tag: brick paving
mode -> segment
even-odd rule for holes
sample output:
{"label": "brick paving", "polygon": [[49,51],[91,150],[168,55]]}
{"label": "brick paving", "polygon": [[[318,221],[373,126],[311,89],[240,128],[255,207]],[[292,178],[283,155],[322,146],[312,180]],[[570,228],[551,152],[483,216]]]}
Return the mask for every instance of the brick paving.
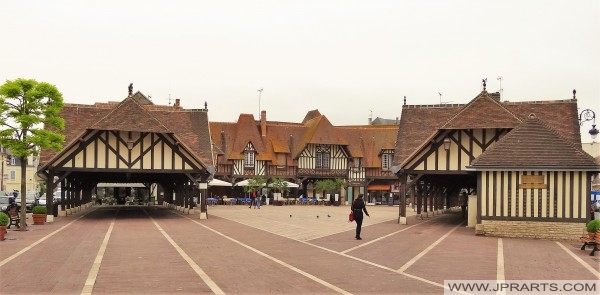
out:
{"label": "brick paving", "polygon": [[[218,294],[443,294],[443,281],[451,279],[473,280],[518,279],[549,280],[563,279],[600,280],[600,256],[590,257],[589,250],[581,251],[578,241],[560,241],[496,238],[475,236],[473,228],[467,228],[457,212],[437,215],[420,220],[410,208],[407,226],[397,224],[398,207],[370,206],[371,218],[365,218],[362,241],[353,240],[355,224],[347,222],[348,206],[263,206],[259,209],[237,206],[209,206],[208,219],[200,220],[197,213],[187,214],[160,206],[97,206],[66,217],[60,217],[45,225],[30,225],[27,232],[9,230],[4,241],[0,243],[0,294],[195,294],[199,293]],[[499,256],[503,264],[498,268]]]}

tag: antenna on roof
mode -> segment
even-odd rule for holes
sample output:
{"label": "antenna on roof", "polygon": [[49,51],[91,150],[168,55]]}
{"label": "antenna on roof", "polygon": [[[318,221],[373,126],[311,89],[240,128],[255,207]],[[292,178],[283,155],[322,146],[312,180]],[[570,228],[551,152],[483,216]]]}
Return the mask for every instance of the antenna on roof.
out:
{"label": "antenna on roof", "polygon": [[503,77],[502,76],[498,76],[497,79],[500,83],[500,90],[499,88],[500,96],[500,100],[502,99],[502,95],[503,91],[502,84]]}
{"label": "antenna on roof", "polygon": [[261,109],[260,105],[261,99],[261,95],[263,90],[262,86],[261,88],[256,91],[259,93],[259,104],[258,117],[260,120],[261,116]]}

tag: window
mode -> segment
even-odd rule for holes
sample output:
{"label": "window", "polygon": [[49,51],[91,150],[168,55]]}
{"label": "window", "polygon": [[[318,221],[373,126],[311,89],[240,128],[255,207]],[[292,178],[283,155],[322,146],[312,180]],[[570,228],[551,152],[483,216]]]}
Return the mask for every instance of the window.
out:
{"label": "window", "polygon": [[16,158],[11,156],[10,159],[10,165],[16,165]]}
{"label": "window", "polygon": [[15,180],[16,178],[16,171],[10,171],[10,178],[11,180]]}
{"label": "window", "polygon": [[246,150],[244,153],[244,167],[247,168],[253,168],[255,165],[255,155],[254,151],[250,151]]}
{"label": "window", "polygon": [[391,168],[393,159],[393,154],[382,154],[382,170],[388,171]]}
{"label": "window", "polygon": [[330,169],[330,148],[327,146],[321,145],[317,145],[316,150],[316,159],[315,168],[318,169]]}

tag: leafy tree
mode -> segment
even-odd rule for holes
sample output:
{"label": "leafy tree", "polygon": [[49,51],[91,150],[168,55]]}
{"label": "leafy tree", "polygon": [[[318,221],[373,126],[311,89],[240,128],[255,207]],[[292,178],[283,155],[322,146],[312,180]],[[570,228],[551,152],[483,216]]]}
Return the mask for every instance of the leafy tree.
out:
{"label": "leafy tree", "polygon": [[248,185],[245,190],[248,194],[249,193],[257,191],[265,185],[266,181],[263,177],[258,176],[258,177],[248,179]]}
{"label": "leafy tree", "polygon": [[275,177],[271,179],[271,182],[269,186],[272,187],[274,193],[282,193],[287,199],[287,195],[289,191],[289,188],[286,183],[285,180],[279,177]]}
{"label": "leafy tree", "polygon": [[[60,130],[64,130],[64,120],[59,116],[63,106],[63,100],[62,95],[55,86],[45,82],[39,82],[35,80],[20,78],[12,81],[8,80],[0,88],[0,144],[12,152],[14,156],[19,157],[21,166],[21,220],[26,220],[26,174],[27,160],[29,156],[37,156],[42,149],[60,150],[65,139],[63,135],[54,132],[48,129],[44,129],[45,126]],[[22,223],[21,230],[26,230],[26,224]]]}
{"label": "leafy tree", "polygon": [[342,179],[327,179],[323,180],[315,181],[314,188],[317,191],[323,191],[323,192],[332,194],[340,192],[342,187],[346,186],[346,182]]}

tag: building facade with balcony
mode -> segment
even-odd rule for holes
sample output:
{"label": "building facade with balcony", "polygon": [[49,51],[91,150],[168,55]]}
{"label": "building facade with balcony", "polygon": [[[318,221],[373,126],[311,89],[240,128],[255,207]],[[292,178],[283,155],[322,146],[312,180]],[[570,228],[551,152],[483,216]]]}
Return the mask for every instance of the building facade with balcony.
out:
{"label": "building facade with balcony", "polygon": [[296,197],[301,194],[308,197],[324,198],[323,192],[314,191],[313,185],[317,180],[332,179],[343,179],[347,185],[340,193],[339,198],[342,203],[349,202],[360,193],[365,194],[368,202],[382,202],[382,198],[389,198],[390,194],[398,191],[398,179],[391,170],[397,133],[399,124],[377,125],[335,126],[317,110],[308,112],[301,123],[267,121],[266,111],[261,111],[261,117],[257,121],[252,114],[241,114],[236,122],[210,122],[211,135],[216,166],[215,178],[235,183],[249,178],[260,177],[268,180],[277,177],[300,185],[299,189],[291,196]]}

